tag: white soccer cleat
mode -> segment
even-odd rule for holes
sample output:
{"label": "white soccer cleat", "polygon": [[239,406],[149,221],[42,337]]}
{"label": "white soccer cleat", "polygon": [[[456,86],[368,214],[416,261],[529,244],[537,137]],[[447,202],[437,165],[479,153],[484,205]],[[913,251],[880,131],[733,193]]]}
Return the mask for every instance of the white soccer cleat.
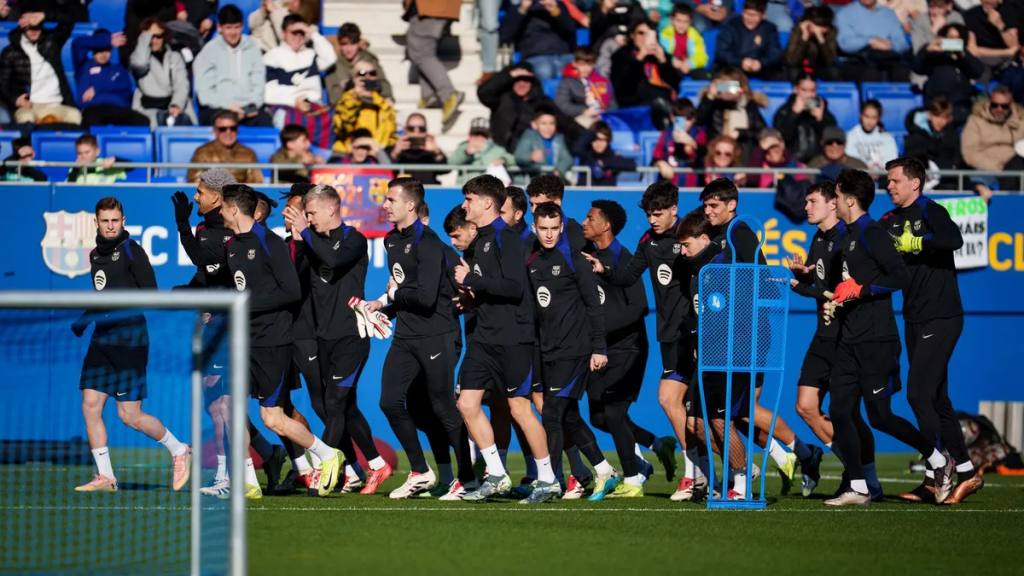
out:
{"label": "white soccer cleat", "polygon": [[344,483],[340,491],[342,493],[358,493],[365,485],[364,479],[358,476],[353,476],[351,477],[346,474],[344,478]]}
{"label": "white soccer cleat", "polygon": [[433,488],[437,485],[437,479],[435,474],[429,467],[426,472],[422,473],[410,472],[405,482],[400,486],[390,492],[389,499],[406,499],[427,491]]}
{"label": "white soccer cleat", "polygon": [[438,498],[441,501],[462,501],[466,495],[479,488],[479,482],[475,481],[467,482],[464,486],[460,481],[456,479],[450,485],[448,492],[444,495]]}
{"label": "white soccer cleat", "polygon": [[691,501],[694,499],[695,489],[695,484],[693,479],[685,476],[680,478],[680,480],[676,490],[670,497],[670,501]]}
{"label": "white soccer cleat", "polygon": [[577,477],[570,475],[566,484],[566,491],[560,498],[564,500],[578,500],[582,498],[585,492],[585,485],[578,481]]}
{"label": "white soccer cleat", "polygon": [[202,487],[200,489],[200,493],[204,495],[225,499],[230,495],[230,482],[228,478],[225,478],[220,480],[215,480],[210,486]]}
{"label": "white soccer cleat", "polygon": [[871,498],[870,494],[862,494],[853,490],[849,490],[832,499],[825,500],[823,503],[825,506],[834,507],[850,506],[854,505],[859,506],[868,506],[871,502]]}

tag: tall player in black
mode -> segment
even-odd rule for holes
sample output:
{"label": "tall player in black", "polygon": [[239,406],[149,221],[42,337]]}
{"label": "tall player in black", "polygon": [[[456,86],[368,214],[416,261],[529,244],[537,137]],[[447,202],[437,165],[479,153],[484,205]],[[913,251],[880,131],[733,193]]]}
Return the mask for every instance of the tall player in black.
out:
{"label": "tall player in black", "polygon": [[[91,322],[95,326],[81,372],[82,409],[89,443],[98,471],[92,480],[75,488],[79,492],[112,492],[118,489],[109,454],[106,427],[103,420],[103,410],[109,397],[114,395],[118,415],[123,423],[157,441],[171,453],[173,468],[172,489],[178,491],[187,484],[191,471],[191,452],[188,446],[179,441],[157,418],[142,411],[142,401],[147,397],[148,331],[145,317],[137,311],[87,311],[74,321],[71,328],[75,336],[82,336]],[[137,242],[131,239],[124,227],[125,220],[123,206],[117,198],[105,197],[98,201],[95,208],[97,231],[96,246],[89,255],[94,289],[99,292],[106,290],[157,290],[155,276],[147,254]]]}
{"label": "tall player in black", "polygon": [[[924,166],[917,159],[901,158],[887,163],[889,195],[896,208],[883,216],[881,223],[895,239],[896,249],[903,257],[911,276],[910,284],[904,291],[905,340],[910,364],[907,385],[908,400],[915,413],[921,432],[937,446],[948,451],[943,472],[937,475],[933,470],[922,486],[900,497],[914,502],[933,498],[937,503],[957,504],[983,486],[983,479],[975,470],[967,451],[960,425],[949,397],[948,364],[963,328],[963,311],[958,285],[954,254],[963,244],[962,234],[944,207],[921,194],[926,175]],[[952,470],[955,466],[958,486],[952,490]]]}

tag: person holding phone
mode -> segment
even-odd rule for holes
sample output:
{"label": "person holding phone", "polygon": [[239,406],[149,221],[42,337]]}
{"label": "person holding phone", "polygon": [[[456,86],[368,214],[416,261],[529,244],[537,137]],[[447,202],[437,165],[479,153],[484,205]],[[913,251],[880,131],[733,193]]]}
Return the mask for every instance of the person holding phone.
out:
{"label": "person holding phone", "polygon": [[353,87],[345,91],[334,107],[333,128],[336,140],[332,150],[337,153],[345,153],[350,151],[349,142],[354,131],[361,129],[369,130],[378,148],[390,148],[398,141],[396,112],[393,104],[382,96],[378,66],[366,61],[357,61],[353,68]]}
{"label": "person holding phone", "polygon": [[929,77],[924,86],[924,95],[926,100],[943,95],[952,101],[957,111],[956,115],[963,122],[969,113],[975,91],[974,82],[980,79],[985,73],[985,64],[965,49],[968,32],[965,26],[958,24],[947,24],[940,29],[937,37],[915,55],[913,72]]}
{"label": "person holding phone", "polygon": [[741,161],[745,161],[753,151],[757,134],[768,125],[760,110],[768,105],[768,97],[762,93],[751,90],[747,77],[739,68],[723,67],[716,72],[706,91],[702,93],[696,114],[696,124],[704,128],[709,139],[713,139],[720,135],[727,135],[738,143]]}
{"label": "person holding phone", "polygon": [[838,125],[836,119],[828,109],[827,102],[817,91],[817,82],[810,73],[804,72],[793,81],[793,93],[777,111],[773,120],[773,126],[780,130],[795,159],[805,163],[811,160],[820,150],[819,144],[825,127]]}
{"label": "person holding phone", "polygon": [[612,57],[611,80],[617,104],[621,107],[651,105],[656,127],[662,129],[667,128],[669,103],[674,97],[675,89],[683,77],[682,73],[671,65],[671,57],[658,42],[656,30],[653,24],[647,21],[638,21],[630,27],[629,42],[616,51]]}
{"label": "person holding phone", "polygon": [[[419,112],[413,112],[407,116],[403,132],[400,136],[390,152],[390,156],[395,163],[402,164],[436,164],[441,165],[447,163],[446,155],[438,146],[435,136],[429,132],[425,115]],[[435,171],[412,171],[408,174],[424,185],[438,183],[437,177],[439,173]]]}

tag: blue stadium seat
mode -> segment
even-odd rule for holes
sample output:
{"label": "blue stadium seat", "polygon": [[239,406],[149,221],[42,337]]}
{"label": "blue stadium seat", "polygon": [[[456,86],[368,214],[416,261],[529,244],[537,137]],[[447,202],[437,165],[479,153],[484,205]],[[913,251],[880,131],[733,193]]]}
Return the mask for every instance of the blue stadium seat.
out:
{"label": "blue stadium seat", "polygon": [[690,99],[693,103],[695,107],[699,105],[700,97],[701,92],[705,90],[709,85],[708,81],[685,78],[680,84],[677,91],[677,96],[681,98],[685,97]]}
{"label": "blue stadium seat", "polygon": [[762,110],[762,114],[766,122],[771,126],[776,111],[780,108],[793,92],[793,88],[791,83],[782,81],[770,81],[750,80],[750,86],[752,90],[764,93],[768,98],[768,104],[766,108]]}
{"label": "blue stadium seat", "polygon": [[11,155],[13,151],[12,141],[22,136],[22,135],[19,131],[11,130],[0,131],[0,161],[1,161]]}
{"label": "blue stadium seat", "polygon": [[542,81],[542,87],[544,92],[549,98],[554,99],[556,95],[558,85],[561,81],[561,77],[555,77],[557,78],[546,79]]}
{"label": "blue stadium seat", "polygon": [[852,82],[818,82],[818,94],[825,98],[828,104],[828,108],[835,117],[839,126],[844,130],[848,130],[859,123],[860,96],[856,84]]}
{"label": "blue stadium seat", "polygon": [[634,133],[654,129],[649,106],[635,106],[631,107],[620,108],[604,112],[602,118],[614,117],[626,123]]}
{"label": "blue stadium seat", "polygon": [[576,42],[577,46],[582,47],[586,47],[590,45],[590,32],[588,28],[581,27],[576,29]]}
{"label": "blue stadium seat", "polygon": [[[156,146],[156,161],[163,162],[186,163],[190,161],[196,148],[209,141],[213,138],[212,128],[200,126],[196,127],[156,127],[154,134]],[[187,171],[183,169],[169,169],[156,172],[159,177],[172,177],[179,181],[184,181]]]}
{"label": "blue stadium seat", "polygon": [[923,106],[923,99],[921,95],[913,93],[909,83],[876,83],[864,82],[862,86],[861,93],[863,100],[876,99],[882,104],[882,121],[885,127],[891,132],[904,130],[904,119],[910,110]]}
{"label": "blue stadium seat", "polygon": [[638,134],[638,139],[641,151],[641,159],[637,162],[642,166],[650,166],[653,159],[653,153],[661,132],[652,130],[650,131],[644,131]]}
{"label": "blue stadium seat", "polygon": [[[99,144],[101,157],[115,156],[120,159],[135,162],[152,162],[154,158],[153,136],[149,127],[143,126],[103,126],[91,128],[91,133],[96,136]],[[144,182],[146,178],[146,169],[139,168],[128,172],[128,181],[137,182]]]}
{"label": "blue stadium seat", "polygon": [[639,158],[639,149],[632,130],[628,124],[622,119],[616,116],[604,116],[603,118],[612,130],[612,149],[616,152],[622,155],[634,158]]}
{"label": "blue stadium seat", "polygon": [[89,12],[90,20],[100,27],[113,31],[119,31],[123,29],[125,9],[127,2],[124,0],[92,0],[89,6]]}
{"label": "blue stadium seat", "polygon": [[[256,127],[240,126],[239,137],[239,141],[245,145],[253,149],[256,154],[258,162],[265,163],[270,162],[270,158],[281,145],[280,141],[279,132],[276,128],[270,127]],[[271,170],[264,170],[263,172],[265,179],[269,180],[272,175]]]}
{"label": "blue stadium seat", "polygon": [[[85,132],[78,131],[69,132],[55,131],[51,132],[45,131],[35,131],[32,135],[32,144],[38,160],[55,161],[76,161],[75,140]],[[60,182],[66,180],[69,168],[65,167],[41,168],[50,181]]]}
{"label": "blue stadium seat", "polygon": [[[83,36],[90,36],[99,27],[94,23],[78,23],[75,26],[69,39],[62,48],[61,58],[72,95],[77,99],[75,79],[75,70],[72,57],[72,43],[75,38]],[[112,57],[112,61],[116,62],[119,60],[118,51],[114,50]],[[120,30],[123,25],[113,30]]]}
{"label": "blue stadium seat", "polygon": [[719,33],[719,29],[717,27],[706,30],[702,33],[702,37],[705,43],[705,47],[709,58],[706,69],[710,71],[714,69],[715,57],[715,52],[717,41],[717,37]]}
{"label": "blue stadium seat", "polygon": [[896,142],[898,151],[901,156],[904,152],[905,139],[908,133],[903,129],[896,131],[888,131],[894,138]]}

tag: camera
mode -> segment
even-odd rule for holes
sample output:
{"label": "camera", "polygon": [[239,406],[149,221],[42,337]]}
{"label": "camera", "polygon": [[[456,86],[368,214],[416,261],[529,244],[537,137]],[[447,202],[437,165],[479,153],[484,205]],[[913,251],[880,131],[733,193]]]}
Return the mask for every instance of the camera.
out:
{"label": "camera", "polygon": [[366,90],[374,92],[380,91],[381,87],[381,83],[379,79],[365,79],[364,82],[364,86]]}
{"label": "camera", "polygon": [[414,149],[423,149],[425,142],[425,138],[421,137],[409,137],[409,143],[410,147]]}

